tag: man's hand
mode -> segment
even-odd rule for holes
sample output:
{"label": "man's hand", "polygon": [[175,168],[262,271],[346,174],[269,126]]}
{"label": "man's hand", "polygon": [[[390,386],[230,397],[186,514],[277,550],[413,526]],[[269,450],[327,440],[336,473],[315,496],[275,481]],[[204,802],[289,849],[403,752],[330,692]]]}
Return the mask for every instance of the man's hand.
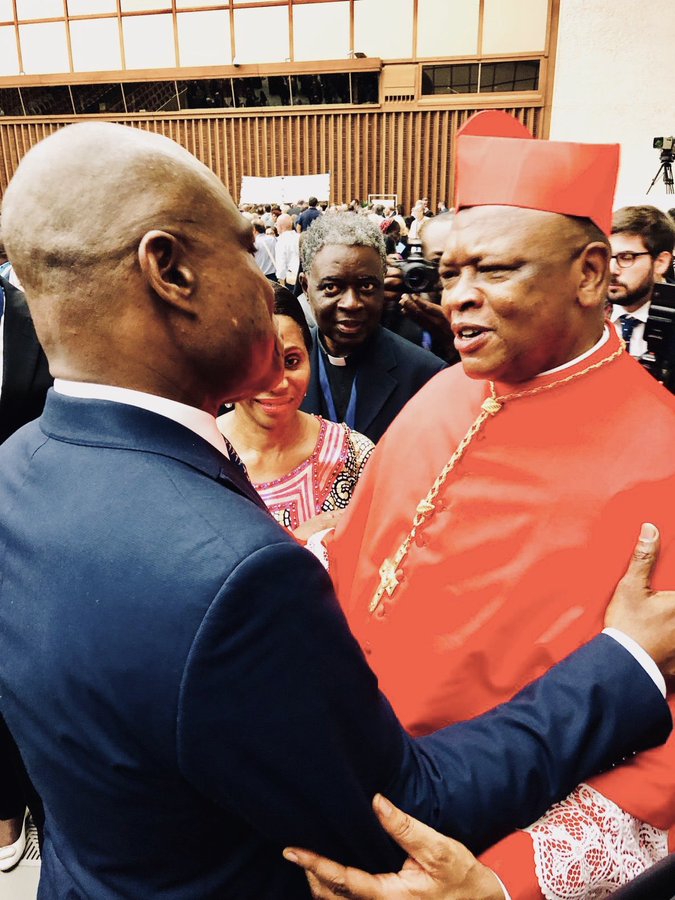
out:
{"label": "man's hand", "polygon": [[618,584],[605,616],[605,626],[620,630],[635,640],[654,660],[664,675],[675,675],[675,591],[654,592],[650,586],[650,578],[659,552],[659,531],[653,524],[642,524],[641,533],[626,573]]}
{"label": "man's hand", "polygon": [[[396,255],[388,255],[387,260],[387,268],[384,281],[385,301],[391,303],[398,303],[404,315],[412,320],[422,328],[430,333],[442,351],[444,356],[453,357],[456,352],[454,348],[454,337],[449,321],[438,302],[434,302],[436,295],[407,293],[404,286],[402,272],[398,265],[400,258]],[[437,296],[440,301],[440,285]]]}
{"label": "man's hand", "polygon": [[449,348],[454,348],[454,335],[449,321],[440,305],[434,302],[430,294],[403,293],[400,300],[400,305],[404,313],[424,329],[430,332],[437,340],[441,341]]}
{"label": "man's hand", "polygon": [[403,278],[401,270],[398,265],[402,258],[397,254],[391,254],[387,256],[387,267],[384,280],[384,294],[385,302],[394,303],[398,303],[402,294],[405,289],[403,283]]}
{"label": "man's hand", "polygon": [[298,528],[293,531],[295,538],[302,543],[306,543],[312,535],[328,528],[335,528],[344,512],[344,510],[339,509],[320,513],[302,523]]}
{"label": "man's hand", "polygon": [[409,855],[400,872],[380,875],[372,875],[357,869],[346,867],[311,852],[289,847],[284,852],[285,858],[304,867],[314,898],[351,898],[355,900],[504,900],[504,892],[495,874],[481,863],[461,844],[442,835],[399,810],[383,797],[377,794],[373,802],[375,812],[383,827]]}

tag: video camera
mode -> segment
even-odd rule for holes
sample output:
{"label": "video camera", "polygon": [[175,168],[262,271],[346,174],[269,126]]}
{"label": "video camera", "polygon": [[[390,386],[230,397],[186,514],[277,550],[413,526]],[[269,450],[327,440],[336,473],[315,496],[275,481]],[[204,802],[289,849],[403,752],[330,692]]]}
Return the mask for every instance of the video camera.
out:
{"label": "video camera", "polygon": [[407,259],[401,261],[397,264],[401,271],[405,291],[412,293],[427,293],[436,288],[439,278],[438,265],[430,262],[424,258],[421,243],[410,241],[410,251]]}
{"label": "video camera", "polygon": [[647,195],[658,179],[662,174],[665,187],[666,193],[675,193],[675,182],[673,176],[672,165],[675,160],[675,136],[667,136],[653,137],[653,148],[660,150],[660,166],[647,191]]}
{"label": "video camera", "polygon": [[653,296],[643,335],[649,349],[638,361],[672,393],[675,393],[675,285],[667,284],[655,284]]}
{"label": "video camera", "polygon": [[668,152],[672,154],[675,146],[675,137],[671,136],[667,137],[657,137],[653,138],[653,148],[661,150],[663,152]]}

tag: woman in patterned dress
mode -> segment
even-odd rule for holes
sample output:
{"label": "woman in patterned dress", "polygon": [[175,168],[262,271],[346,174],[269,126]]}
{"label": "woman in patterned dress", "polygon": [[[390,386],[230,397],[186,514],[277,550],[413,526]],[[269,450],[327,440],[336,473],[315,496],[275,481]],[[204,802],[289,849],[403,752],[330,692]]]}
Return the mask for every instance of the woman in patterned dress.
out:
{"label": "woman in patterned dress", "polygon": [[368,438],[351,430],[344,424],[337,424],[299,410],[306,393],[310,377],[311,334],[298,300],[284,287],[275,284],[275,319],[283,346],[284,376],[274,389],[236,404],[233,411],[218,418],[219,428],[240,456],[257,491],[279,523],[294,532],[310,519],[314,519],[313,528],[333,525],[350,500],[356,484],[374,447]]}

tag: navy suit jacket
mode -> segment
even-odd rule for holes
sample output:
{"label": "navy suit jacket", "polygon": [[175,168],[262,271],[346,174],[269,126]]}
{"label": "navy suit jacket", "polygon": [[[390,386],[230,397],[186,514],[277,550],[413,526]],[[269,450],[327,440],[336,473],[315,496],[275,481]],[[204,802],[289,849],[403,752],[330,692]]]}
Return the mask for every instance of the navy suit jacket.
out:
{"label": "navy suit jacket", "polygon": [[509,707],[416,741],[402,731],[347,627],[322,566],[275,523],[238,468],[187,428],[159,415],[117,403],[74,399],[50,391],[43,416],[14,435],[0,450],[0,709],[46,807],[46,828],[39,898],[46,900],[162,897],[166,900],[287,900],[309,896],[303,874],[280,857],[284,844],[305,845],[362,867],[391,871],[402,857],[378,826],[369,805],[376,790],[478,850],[538,816],[557,797],[618,756],[664,740],[671,726],[668,708],[646,673],[619,644],[602,635],[525,691]]}
{"label": "navy suit jacket", "polygon": [[47,391],[52,383],[47,360],[38,341],[24,294],[0,276],[0,283],[5,295],[5,305],[3,331],[3,363],[2,384],[0,388],[0,443],[25,424],[37,418],[42,412]]}
{"label": "navy suit jacket", "polygon": [[675,900],[675,854],[671,854],[646,871],[622,888],[612,894],[613,900]]}
{"label": "navy suit jacket", "polygon": [[[357,371],[357,401],[354,430],[367,436],[375,443],[381,438],[391,423],[412,396],[437,373],[448,366],[438,357],[379,325]],[[301,407],[304,412],[326,415],[319,379],[318,355],[319,351],[317,329],[312,328],[313,346],[311,354],[311,377],[306,398]]]}

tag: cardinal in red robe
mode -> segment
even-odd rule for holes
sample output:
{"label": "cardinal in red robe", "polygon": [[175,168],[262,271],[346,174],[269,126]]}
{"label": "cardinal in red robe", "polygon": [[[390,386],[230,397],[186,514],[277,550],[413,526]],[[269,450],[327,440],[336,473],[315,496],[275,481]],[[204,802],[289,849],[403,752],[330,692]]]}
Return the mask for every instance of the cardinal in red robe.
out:
{"label": "cardinal in red robe", "polygon": [[[659,589],[675,581],[675,399],[632,358],[603,319],[609,251],[604,233],[609,228],[618,149],[466,135],[459,140],[459,212],[441,263],[444,307],[451,320],[463,363],[439,374],[407,405],[382,440],[337,531],[328,542],[330,570],[350,624],[399,717],[415,735],[475,716],[507,699],[602,628],[603,615],[641,522],[654,521],[664,538],[653,587]],[[667,832],[675,822],[675,739],[663,747],[635,757],[584,784],[529,829],[505,839],[482,857],[501,877],[513,899],[603,897],[667,853]]]}

